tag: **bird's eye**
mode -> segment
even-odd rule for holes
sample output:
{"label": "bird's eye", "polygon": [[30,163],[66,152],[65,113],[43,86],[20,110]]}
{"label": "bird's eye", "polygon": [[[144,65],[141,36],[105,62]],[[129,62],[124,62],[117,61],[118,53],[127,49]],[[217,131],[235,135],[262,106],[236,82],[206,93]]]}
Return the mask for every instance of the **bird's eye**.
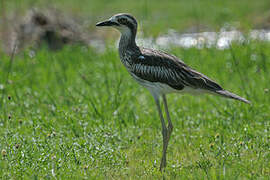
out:
{"label": "bird's eye", "polygon": [[123,18],[122,18],[118,20],[121,24],[123,24],[127,23],[127,19]]}

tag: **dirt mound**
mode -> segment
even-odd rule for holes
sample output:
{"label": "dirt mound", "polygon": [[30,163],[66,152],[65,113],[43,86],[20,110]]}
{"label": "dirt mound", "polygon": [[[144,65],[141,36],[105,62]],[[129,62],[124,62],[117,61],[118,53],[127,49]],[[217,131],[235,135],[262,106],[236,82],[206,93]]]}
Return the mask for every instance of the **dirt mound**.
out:
{"label": "dirt mound", "polygon": [[8,53],[12,52],[15,45],[17,46],[17,52],[25,48],[30,46],[35,48],[39,48],[40,46],[45,44],[51,50],[58,50],[64,47],[64,45],[78,43],[76,44],[88,45],[90,40],[89,36],[84,29],[82,24],[83,21],[79,19],[63,13],[58,10],[54,9],[48,9],[44,10],[36,9],[32,9],[26,13],[26,16],[22,18],[12,18],[16,20],[8,23],[12,26],[9,26],[1,39],[6,39],[3,41],[3,49]]}

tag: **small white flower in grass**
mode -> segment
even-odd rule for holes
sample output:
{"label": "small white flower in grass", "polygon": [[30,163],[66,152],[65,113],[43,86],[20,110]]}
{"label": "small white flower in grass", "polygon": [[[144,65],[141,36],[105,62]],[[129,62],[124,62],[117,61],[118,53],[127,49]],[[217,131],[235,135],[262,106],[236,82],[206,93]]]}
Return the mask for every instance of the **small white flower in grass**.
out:
{"label": "small white flower in grass", "polygon": [[118,110],[116,110],[113,112],[113,116],[117,116],[118,114]]}
{"label": "small white flower in grass", "polygon": [[56,157],[57,156],[53,155],[51,157],[52,160],[56,159]]}
{"label": "small white flower in grass", "polygon": [[56,110],[56,107],[53,105],[51,105],[51,110],[54,111]]}

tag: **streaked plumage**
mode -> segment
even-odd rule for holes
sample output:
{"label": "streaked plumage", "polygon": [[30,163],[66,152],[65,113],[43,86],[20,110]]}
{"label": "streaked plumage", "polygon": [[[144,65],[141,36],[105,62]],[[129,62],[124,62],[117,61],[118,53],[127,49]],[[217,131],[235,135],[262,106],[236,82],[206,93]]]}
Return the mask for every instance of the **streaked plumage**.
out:
{"label": "streaked plumage", "polygon": [[[162,125],[163,145],[163,153],[160,168],[161,171],[166,165],[166,152],[170,136],[173,128],[167,106],[166,94],[175,92],[176,93],[186,92],[189,93],[209,93],[219,95],[224,97],[238,100],[246,103],[250,103],[246,99],[225,90],[218,84],[206,76],[194,70],[188,66],[182,61],[175,56],[168,54],[164,52],[137,46],[135,41],[137,29],[137,22],[135,18],[128,14],[118,14],[113,16],[108,20],[97,24],[97,26],[112,26],[121,32],[121,36],[119,44],[119,54],[121,61],[135,80],[150,91],[154,98],[158,109]],[[168,126],[167,128],[160,107],[159,98],[162,97],[165,105],[165,109],[168,121]]]}
{"label": "streaked plumage", "polygon": [[[173,92],[188,92],[192,93],[199,89],[203,92],[215,93],[222,96],[239,100],[244,102],[249,103],[247,100],[225,90],[219,85],[215,82],[206,76],[192,69],[176,57],[163,52],[145,48],[140,48],[140,55],[138,52],[137,58],[132,56],[132,64],[129,71],[131,72],[133,77],[137,75],[137,77],[146,81],[155,83],[156,82],[168,85],[172,90],[168,89],[168,93]],[[186,91],[187,87],[191,90]]]}

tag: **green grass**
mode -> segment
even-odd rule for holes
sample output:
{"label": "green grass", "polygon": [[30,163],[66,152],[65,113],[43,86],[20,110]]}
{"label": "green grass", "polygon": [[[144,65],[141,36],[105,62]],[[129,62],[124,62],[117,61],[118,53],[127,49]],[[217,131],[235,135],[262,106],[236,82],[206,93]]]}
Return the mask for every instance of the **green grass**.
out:
{"label": "green grass", "polygon": [[[120,62],[116,49],[109,46],[103,54],[98,54],[94,49],[71,46],[52,54],[45,48],[34,53],[30,50],[23,51],[11,61],[9,56],[1,54],[0,69],[0,179],[150,179],[229,179],[268,179],[270,175],[270,149],[269,145],[270,135],[270,79],[270,44],[255,41],[248,44],[233,45],[229,50],[206,49],[186,49],[174,48],[169,51],[176,55],[192,67],[215,80],[225,88],[252,101],[252,106],[238,102],[208,95],[195,97],[188,95],[172,94],[167,96],[174,129],[168,149],[168,167],[163,174],[158,171],[159,167],[162,145],[161,125],[154,102],[149,92],[134,82]],[[5,1],[5,9],[8,16],[16,9],[17,14],[22,14],[29,7],[53,6],[89,20],[89,29],[96,32],[95,23],[119,12],[130,12],[139,19],[140,31],[144,32],[146,37],[165,33],[171,28],[182,31],[211,29],[217,31],[226,24],[231,25],[243,30],[260,27],[266,23],[269,16],[269,0],[252,1],[242,0],[213,1],[209,0],[201,1],[197,0],[181,1],[142,0],[136,1],[127,0],[103,1],[86,0],[78,2],[70,0],[45,1],[41,0]],[[106,34],[113,31],[106,29]]]}
{"label": "green grass", "polygon": [[161,126],[154,102],[149,92],[136,84],[128,74],[119,60],[117,50],[109,47],[104,54],[98,54],[92,49],[77,47],[67,47],[63,50],[55,53],[49,53],[45,48],[37,52],[32,58],[30,50],[23,52],[10,61],[10,57],[2,56],[0,63],[0,81],[1,87],[0,140],[0,179],[83,179],[160,179],[163,177],[173,179],[268,179],[270,174],[269,159],[270,97],[269,87],[270,65],[268,60],[270,56],[270,43],[251,42],[250,44],[235,45],[229,50],[220,51],[214,48],[206,49],[173,49],[169,51],[181,58],[192,67],[214,79],[227,89],[247,98],[252,101],[252,105],[248,105],[218,97],[210,96],[194,97],[187,95],[172,94],[168,96],[168,101],[174,128],[168,151],[168,166],[165,173],[161,174],[158,170],[161,154],[162,145]]}

